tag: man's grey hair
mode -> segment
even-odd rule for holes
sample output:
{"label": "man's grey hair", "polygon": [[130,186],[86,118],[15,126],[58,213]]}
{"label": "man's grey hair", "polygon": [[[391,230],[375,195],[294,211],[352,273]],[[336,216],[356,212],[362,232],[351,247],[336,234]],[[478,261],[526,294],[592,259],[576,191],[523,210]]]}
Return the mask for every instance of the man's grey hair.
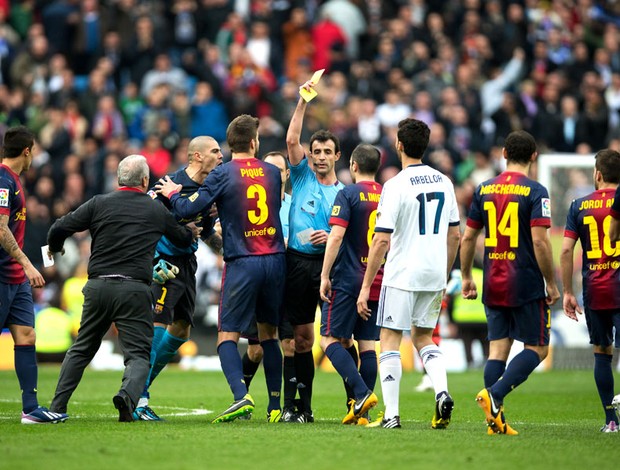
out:
{"label": "man's grey hair", "polygon": [[126,157],[119,163],[117,173],[119,186],[134,187],[140,186],[144,177],[149,175],[149,169],[145,156],[133,154]]}

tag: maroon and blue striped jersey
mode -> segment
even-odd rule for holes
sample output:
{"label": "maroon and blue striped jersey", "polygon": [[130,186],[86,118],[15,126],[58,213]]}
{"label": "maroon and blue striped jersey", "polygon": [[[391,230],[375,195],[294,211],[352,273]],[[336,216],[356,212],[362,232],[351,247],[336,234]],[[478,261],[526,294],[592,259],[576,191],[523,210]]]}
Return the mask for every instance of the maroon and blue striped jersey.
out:
{"label": "maroon and blue striped jersey", "polygon": [[225,261],[246,256],[258,256],[285,252],[284,240],[279,214],[281,203],[281,177],[277,167],[254,158],[238,158],[216,167],[209,175],[198,191],[187,197],[182,197],[177,193],[170,194],[170,199],[174,212],[178,217],[189,218],[211,206],[215,201],[221,224]]}
{"label": "maroon and blue striped jersey", "polygon": [[582,265],[583,287],[583,303],[589,308],[595,310],[617,309],[620,305],[620,286],[618,282],[620,267],[620,243],[612,242],[609,237],[609,229],[611,216],[609,212],[614,200],[615,189],[599,189],[591,194],[573,201],[568,212],[564,236],[580,241],[583,249]]}
{"label": "maroon and blue striped jersey", "polygon": [[[15,239],[20,249],[23,249],[26,221],[26,208],[24,192],[18,175],[5,165],[0,163],[0,215],[4,215],[8,216],[8,227]],[[27,280],[23,267],[0,246],[0,282],[8,284],[21,284]]]}
{"label": "maroon and blue striped jersey", "polygon": [[[383,186],[375,182],[361,182],[343,188],[336,196],[333,206],[329,224],[345,227],[346,231],[332,270],[332,288],[342,290],[355,297],[359,294],[367,265],[369,248],[374,232],[378,204]],[[369,300],[378,300],[383,276],[383,264],[372,284]]]}
{"label": "maroon and blue striped jersey", "polygon": [[475,190],[467,222],[468,226],[477,229],[485,228],[484,281],[482,299],[485,305],[496,307],[517,307],[546,297],[544,279],[536,260],[531,231],[531,227],[536,226],[550,227],[551,223],[550,199],[546,187],[518,172],[506,171],[498,176],[482,183]]}

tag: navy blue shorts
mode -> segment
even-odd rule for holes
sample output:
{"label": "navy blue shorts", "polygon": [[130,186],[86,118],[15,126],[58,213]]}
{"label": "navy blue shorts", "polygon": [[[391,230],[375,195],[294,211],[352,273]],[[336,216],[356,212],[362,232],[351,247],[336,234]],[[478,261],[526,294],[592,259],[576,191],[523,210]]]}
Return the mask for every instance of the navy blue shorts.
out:
{"label": "navy blue shorts", "polygon": [[229,332],[240,332],[248,330],[253,321],[279,326],[284,294],[286,266],[284,253],[260,256],[251,256],[234,259],[225,263],[222,279],[219,314],[218,331]]}
{"label": "navy blue shorts", "polygon": [[522,342],[527,345],[540,346],[545,346],[549,345],[551,321],[551,311],[543,298],[518,307],[493,307],[485,306],[485,310],[488,324],[488,338],[490,341],[510,338]]}
{"label": "navy blue shorts", "polygon": [[367,321],[358,315],[356,303],[358,299],[343,291],[334,289],[332,291],[331,303],[324,302],[322,306],[320,332],[322,336],[330,336],[336,338],[342,338],[349,339],[353,337],[357,340],[364,340],[375,341],[379,339],[379,333],[380,329],[377,325],[377,319],[378,301],[369,301],[368,305],[371,310],[371,316]]}
{"label": "navy blue shorts", "polygon": [[11,324],[34,327],[34,306],[32,294],[32,288],[29,281],[19,284],[10,284],[0,283],[0,330]]}
{"label": "navy blue shorts", "polygon": [[193,316],[195,308],[196,290],[196,280],[195,275],[197,267],[197,262],[195,256],[174,257],[168,256],[160,256],[179,268],[179,272],[174,279],[169,280],[163,285],[155,283],[151,284],[151,289],[155,302],[153,314],[153,321],[159,323],[170,325],[173,321],[182,320],[194,326],[193,320]]}
{"label": "navy blue shorts", "polygon": [[[603,347],[607,347],[615,343],[615,348],[620,348],[620,310],[591,310],[585,306],[585,316],[590,338],[590,344]],[[615,342],[614,339],[614,326],[615,328]]]}

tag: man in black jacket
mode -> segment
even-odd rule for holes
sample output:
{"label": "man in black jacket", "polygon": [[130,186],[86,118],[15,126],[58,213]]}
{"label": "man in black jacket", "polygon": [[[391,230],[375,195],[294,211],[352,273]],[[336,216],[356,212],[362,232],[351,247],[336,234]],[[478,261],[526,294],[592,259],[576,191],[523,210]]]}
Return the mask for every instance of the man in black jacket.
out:
{"label": "man in black jacket", "polygon": [[153,328],[151,312],[152,296],[149,286],[152,278],[152,261],[157,243],[163,234],[178,246],[188,247],[198,235],[201,229],[192,224],[182,227],[163,205],[155,203],[146,193],[149,182],[149,169],[144,156],[130,155],[121,161],[118,167],[118,190],[108,194],[95,196],[78,208],[55,222],[48,233],[49,253],[63,252],[64,239],[77,232],[90,230],[92,241],[88,270],[88,281],[83,290],[84,302],[81,325],[74,345],[69,349],[63,362],[51,409],[66,412],[68,401],[81,380],[83,372],[99,348],[103,337],[114,321],[117,331],[126,366],[121,387],[113,402],[119,413],[119,421],[133,421],[132,413],[147,379]]}

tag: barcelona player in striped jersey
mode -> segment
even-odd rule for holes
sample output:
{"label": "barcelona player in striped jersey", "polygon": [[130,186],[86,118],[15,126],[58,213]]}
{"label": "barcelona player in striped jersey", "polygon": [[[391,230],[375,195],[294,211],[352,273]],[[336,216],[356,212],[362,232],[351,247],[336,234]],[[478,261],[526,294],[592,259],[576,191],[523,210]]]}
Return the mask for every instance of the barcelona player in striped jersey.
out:
{"label": "barcelona player in striped jersey", "polygon": [[267,416],[269,422],[278,422],[281,416],[280,397],[282,377],[282,354],[276,337],[284,293],[285,271],[285,246],[279,214],[281,203],[281,177],[278,168],[257,158],[259,148],[258,119],[248,115],[240,115],[230,123],[227,130],[227,141],[232,153],[232,160],[214,169],[197,192],[186,198],[179,197],[180,187],[166,177],[158,183],[158,192],[169,198],[175,213],[181,217],[190,217],[216,202],[222,228],[225,269],[223,273],[218,326],[218,352],[223,370],[234,396],[234,401],[230,407],[215,418],[214,423],[230,421],[254,411],[254,401],[248,393],[243,377],[242,363],[237,348],[240,332],[247,330],[255,318],[258,325],[259,338],[264,354],[264,366],[269,396]]}
{"label": "barcelona player in striped jersey", "polygon": [[[364,415],[377,404],[377,396],[373,393],[377,374],[377,362],[375,343],[379,335],[379,329],[375,322],[383,269],[376,275],[371,291],[370,302],[372,313],[367,320],[357,315],[356,301],[366,270],[369,246],[373,236],[378,204],[382,186],[373,180],[380,163],[380,152],[370,144],[359,144],[350,156],[350,170],[355,184],[346,187],[337,194],[330,219],[331,231],[328,238],[321,274],[320,294],[323,301],[321,320],[321,347],[343,379],[349,400],[349,411],[343,420],[343,424],[368,424],[368,419]],[[357,364],[341,342],[353,338],[358,342],[360,363],[359,372]]]}
{"label": "barcelona player in striped jersey", "polygon": [[594,182],[596,191],[572,202],[567,217],[561,254],[561,267],[563,287],[563,303],[564,313],[570,318],[577,321],[577,313],[583,313],[573,290],[573,255],[577,240],[581,242],[582,249],[583,303],[586,321],[595,358],[594,373],[595,382],[605,415],[605,422],[601,432],[618,432],[618,417],[615,412],[612,402],[614,395],[614,381],[612,364],[614,339],[614,325],[616,329],[616,347],[620,347],[618,340],[620,336],[620,287],[617,282],[620,271],[620,243],[611,241],[609,235],[609,225],[612,217],[609,213],[620,178],[620,153],[609,148],[598,152],[595,156]]}
{"label": "barcelona player in striped jersey", "polygon": [[35,347],[35,320],[32,288],[39,288],[45,286],[45,280],[22,250],[24,242],[26,219],[26,198],[19,178],[20,174],[30,168],[32,161],[32,149],[34,145],[34,134],[27,128],[20,126],[7,129],[4,134],[2,154],[0,166],[0,329],[8,327],[14,342],[14,355],[15,369],[22,393],[21,424],[38,424],[63,422],[69,417],[64,413],[55,413],[39,406],[37,398],[37,386],[38,372]]}
{"label": "barcelona player in striped jersey", "polygon": [[[550,324],[550,307],[560,296],[554,276],[551,246],[547,231],[551,224],[550,200],[547,189],[527,176],[531,165],[537,155],[535,139],[526,131],[514,131],[506,137],[503,154],[507,161],[507,169],[498,176],[480,184],[475,191],[461,245],[462,294],[465,299],[476,299],[477,287],[472,277],[472,267],[476,240],[481,230],[485,228],[485,250],[482,300],[485,306],[490,344],[489,358],[484,369],[485,388],[475,397],[486,416],[489,434],[518,434],[505,421],[503,409],[504,397],[527,379],[530,374],[548,354]],[[506,365],[507,359],[514,340],[524,342],[525,348]]]}

